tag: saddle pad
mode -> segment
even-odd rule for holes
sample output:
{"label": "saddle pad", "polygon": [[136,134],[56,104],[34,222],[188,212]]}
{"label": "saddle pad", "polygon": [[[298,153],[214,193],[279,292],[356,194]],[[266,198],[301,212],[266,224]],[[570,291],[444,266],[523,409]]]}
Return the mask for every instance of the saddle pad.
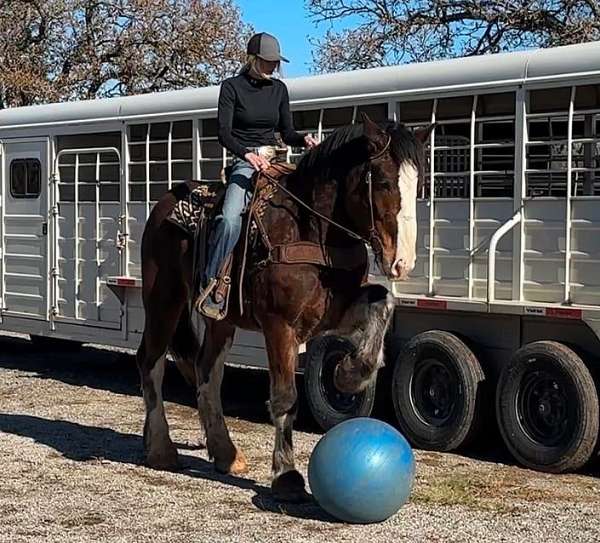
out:
{"label": "saddle pad", "polygon": [[[217,182],[207,182],[191,181],[184,184],[189,187],[189,191],[178,197],[177,202],[171,213],[166,219],[183,229],[189,236],[194,236],[197,229],[200,218],[204,212],[212,213],[224,196],[227,185]],[[295,169],[295,165],[283,164],[272,164],[267,173],[277,178],[289,173]],[[264,186],[264,182],[259,184],[261,191]]]}
{"label": "saddle pad", "polygon": [[218,205],[224,195],[226,187],[224,184],[217,182],[194,182],[198,184],[189,191],[187,195],[177,201],[170,215],[167,219],[181,228],[191,236],[195,235],[201,215],[207,210],[210,212]]}

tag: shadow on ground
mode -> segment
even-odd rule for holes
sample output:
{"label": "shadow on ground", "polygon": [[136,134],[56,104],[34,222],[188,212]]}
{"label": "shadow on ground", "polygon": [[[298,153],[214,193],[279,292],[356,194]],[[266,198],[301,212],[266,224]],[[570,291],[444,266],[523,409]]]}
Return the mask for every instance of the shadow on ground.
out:
{"label": "shadow on ground", "polygon": [[[0,368],[17,369],[32,373],[38,378],[56,380],[72,385],[89,387],[126,395],[141,396],[138,373],[134,356],[90,345],[83,345],[78,351],[40,349],[29,341],[21,338],[1,337],[0,342]],[[261,371],[227,368],[223,386],[223,402],[226,415],[254,422],[270,422],[266,404],[269,389],[267,373]],[[193,390],[182,378],[174,364],[168,363],[164,384],[164,399],[168,401],[195,408],[195,395]],[[318,431],[315,422],[307,421],[306,431]]]}
{"label": "shadow on ground", "polygon": [[[138,374],[134,356],[86,344],[77,351],[40,349],[25,339],[0,336],[0,368],[16,369],[32,373],[38,378],[56,380],[73,385],[82,386],[135,396],[141,396]],[[226,415],[251,422],[271,424],[266,403],[269,395],[268,373],[262,371],[227,367],[222,392],[223,407]],[[470,457],[488,461],[515,464],[495,429],[495,424],[489,424],[484,437],[478,440],[476,445],[463,453]],[[164,399],[195,408],[195,395],[192,389],[182,378],[174,364],[169,364],[165,377]],[[320,429],[310,413],[303,394],[301,392],[299,415],[294,427],[300,431],[320,434]],[[395,425],[394,416],[389,408],[391,404],[385,393],[378,393],[379,399],[374,415]],[[302,377],[298,377],[298,390],[303,391]]]}
{"label": "shadow on ground", "polygon": [[[68,421],[48,419],[36,416],[17,414],[0,414],[0,432],[13,434],[28,438],[50,447],[69,459],[79,462],[93,462],[105,460],[126,464],[143,465],[142,450],[142,438],[138,435],[119,432],[111,429],[85,425]],[[266,486],[259,484],[254,479],[220,474],[215,471],[212,462],[179,452],[180,467],[179,474],[200,479],[214,481],[241,489],[253,491],[252,503],[259,509],[295,517],[331,522],[337,522],[324,511],[313,501],[301,504],[282,503],[273,499],[270,489]]]}

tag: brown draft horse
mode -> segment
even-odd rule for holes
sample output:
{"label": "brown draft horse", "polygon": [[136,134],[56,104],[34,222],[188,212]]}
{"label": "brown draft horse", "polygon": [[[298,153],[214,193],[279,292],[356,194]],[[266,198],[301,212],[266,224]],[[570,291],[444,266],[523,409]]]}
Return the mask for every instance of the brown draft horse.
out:
{"label": "brown draft horse", "polygon": [[[142,241],[143,300],[146,314],[145,328],[137,356],[146,410],[144,445],[147,464],[160,470],[177,468],[177,450],[169,436],[161,392],[166,352],[170,349],[183,373],[196,384],[199,415],[205,434],[208,453],[219,473],[241,474],[247,471],[246,458],[231,440],[222,411],[220,390],[226,358],[237,327],[262,331],[266,341],[270,378],[270,411],[276,434],[272,464],[272,489],[275,499],[301,501],[307,497],[303,476],[295,469],[291,427],[297,411],[297,392],[294,379],[299,345],[319,333],[334,330],[351,335],[357,344],[356,352],[342,361],[336,369],[336,386],[345,393],[362,391],[382,363],[383,339],[392,311],[392,303],[385,287],[364,285],[365,268],[333,269],[308,263],[286,264],[270,262],[258,248],[250,251],[247,258],[248,271],[244,280],[244,292],[251,302],[251,312],[230,307],[229,315],[222,321],[205,319],[204,339],[197,340],[191,316],[192,240],[166,220],[178,198],[176,186],[155,205],[147,222]],[[338,129],[300,161],[296,171],[280,179],[281,187],[267,204],[262,221],[272,245],[309,240],[335,247],[348,247],[357,242],[347,231],[322,218],[327,217],[370,243],[381,271],[390,278],[404,278],[414,266],[416,245],[416,195],[422,177],[423,145],[433,126],[414,133],[392,120],[377,125],[363,114],[363,123]],[[320,214],[321,218],[299,203],[299,199]]]}

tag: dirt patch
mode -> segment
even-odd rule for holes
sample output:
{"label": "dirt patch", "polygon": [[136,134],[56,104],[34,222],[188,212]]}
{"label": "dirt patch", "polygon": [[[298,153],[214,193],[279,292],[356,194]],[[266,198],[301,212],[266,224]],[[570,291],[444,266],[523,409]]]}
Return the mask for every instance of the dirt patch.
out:
{"label": "dirt patch", "polygon": [[[383,524],[350,527],[329,517],[317,504],[285,505],[272,500],[269,489],[273,431],[264,402],[268,384],[265,376],[256,372],[228,371],[223,395],[228,424],[234,441],[244,450],[252,470],[245,478],[217,475],[206,455],[194,405],[194,395],[173,371],[168,372],[165,390],[166,408],[172,436],[179,450],[182,469],[176,473],[153,471],[142,464],[143,407],[135,367],[102,350],[85,348],[79,353],[42,353],[31,348],[28,343],[9,341],[5,348],[0,344],[0,453],[2,460],[2,491],[0,495],[0,542],[161,542],[236,541],[303,542],[442,542],[501,541],[587,542],[600,540],[600,481],[591,475],[547,475],[496,462],[479,460],[458,455],[416,451],[418,475],[410,503]],[[320,436],[304,412],[294,436],[298,468],[305,474],[310,454]]]}

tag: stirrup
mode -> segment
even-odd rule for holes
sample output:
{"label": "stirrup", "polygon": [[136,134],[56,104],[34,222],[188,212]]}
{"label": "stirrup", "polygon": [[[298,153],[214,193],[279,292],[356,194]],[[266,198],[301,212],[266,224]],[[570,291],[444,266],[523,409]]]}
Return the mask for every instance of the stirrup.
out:
{"label": "stirrup", "polygon": [[210,294],[215,290],[219,280],[213,278],[209,282],[206,288],[199,296],[194,305],[196,311],[208,318],[219,321],[226,317],[226,312],[225,303],[216,302],[220,305],[214,306],[205,306]]}
{"label": "stirrup", "polygon": [[224,314],[223,308],[216,306],[211,306],[205,307],[203,304],[198,310],[200,314],[206,317],[217,321],[222,320],[225,316],[225,312]]}
{"label": "stirrup", "polygon": [[201,290],[199,295],[193,305],[196,311],[201,312],[202,306],[208,297],[213,291],[215,289],[218,282],[216,278],[211,278],[208,283],[205,289]]}

